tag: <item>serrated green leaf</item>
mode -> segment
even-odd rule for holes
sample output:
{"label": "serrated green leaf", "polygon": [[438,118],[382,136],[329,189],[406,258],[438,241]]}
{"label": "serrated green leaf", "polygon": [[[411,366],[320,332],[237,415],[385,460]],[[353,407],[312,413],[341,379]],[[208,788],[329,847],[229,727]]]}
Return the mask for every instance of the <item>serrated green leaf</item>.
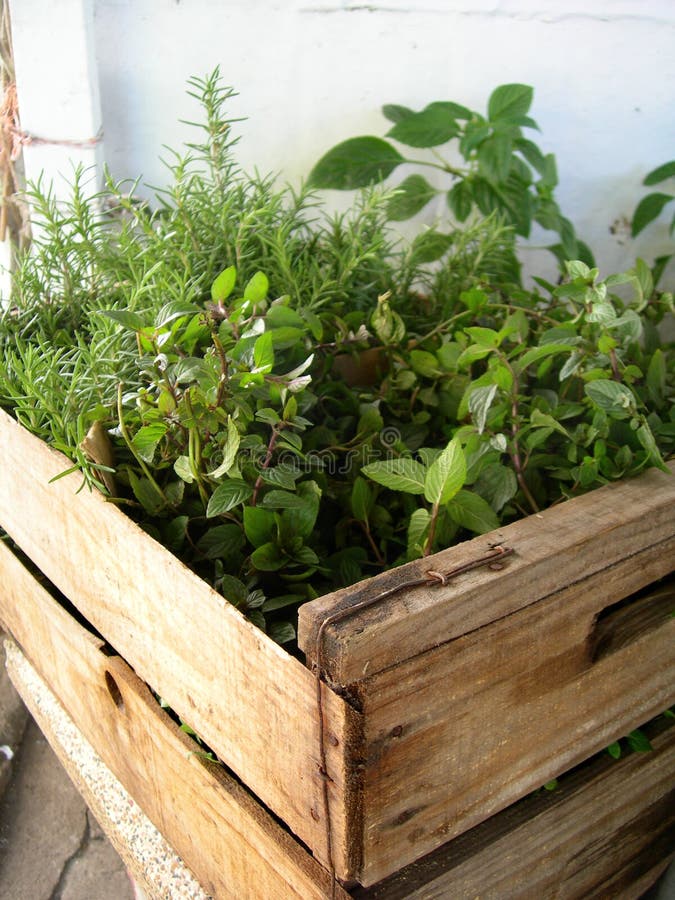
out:
{"label": "serrated green leaf", "polygon": [[167,425],[164,423],[154,423],[141,427],[132,440],[132,445],[140,457],[147,463],[151,463],[158,445],[167,432]]}
{"label": "serrated green leaf", "polygon": [[290,491],[278,489],[272,489],[264,495],[259,505],[266,509],[296,509],[304,506],[305,502],[302,497]]}
{"label": "serrated green leaf", "polygon": [[428,183],[424,177],[414,173],[408,177],[398,186],[396,194],[387,202],[387,217],[393,221],[404,221],[419,213],[435,195],[439,192]]}
{"label": "serrated green leaf", "polygon": [[240,444],[240,435],[236,425],[230,416],[228,417],[227,426],[227,434],[225,443],[222,449],[223,456],[221,464],[214,470],[208,473],[208,477],[216,479],[222,478],[231,469],[235,462]]}
{"label": "serrated green leaf", "polygon": [[615,413],[619,412],[626,413],[630,410],[635,408],[635,399],[629,388],[617,382],[607,379],[600,379],[584,384],[584,392],[597,406],[606,411]]}
{"label": "serrated green leaf", "polygon": [[423,494],[425,490],[425,477],[426,471],[423,465],[414,460],[406,458],[397,458],[378,461],[362,467],[362,472],[377,483],[392,490],[401,491],[414,494]]}
{"label": "serrated green leaf", "polygon": [[498,86],[492,93],[488,102],[488,118],[492,122],[526,115],[530,108],[533,98],[533,88],[523,84],[514,83]]}
{"label": "serrated green leaf", "polygon": [[208,559],[225,558],[230,558],[241,549],[244,543],[244,536],[239,526],[235,524],[224,524],[208,529],[197,542],[196,549]]}
{"label": "serrated green leaf", "polygon": [[389,143],[379,138],[367,136],[350,139],[339,144],[326,153],[316,165],[309,176],[308,183],[310,187],[326,189],[351,190],[381,182],[390,175],[395,168],[405,160],[400,153]]}
{"label": "serrated green leaf", "polygon": [[477,156],[481,174],[490,181],[496,183],[505,181],[508,177],[511,164],[513,145],[509,136],[496,134],[487,139],[479,146]]}
{"label": "serrated green leaf", "polygon": [[368,520],[374,501],[374,494],[366,480],[360,476],[357,476],[352,487],[351,498],[351,505],[352,513],[358,521],[365,522]]}
{"label": "serrated green leaf", "polygon": [[426,500],[434,505],[447,503],[461,488],[466,478],[466,463],[463,450],[458,440],[453,438],[428,469],[424,482],[424,495]]}
{"label": "serrated green leaf", "polygon": [[518,489],[517,479],[513,470],[499,462],[489,464],[482,469],[478,478],[474,485],[474,490],[487,500],[494,511],[498,514],[506,503],[510,501],[517,493]]}
{"label": "serrated green leaf", "polygon": [[269,637],[277,643],[282,644],[295,640],[296,636],[296,632],[294,627],[290,622],[285,621],[281,622],[274,622],[270,624],[268,632]]}
{"label": "serrated green leaf", "polygon": [[447,193],[447,202],[450,209],[456,218],[458,222],[463,223],[469,216],[473,207],[473,197],[470,184],[467,180],[462,179],[455,184]]}
{"label": "serrated green leaf", "polygon": [[448,503],[446,508],[451,519],[459,525],[477,534],[483,534],[498,528],[500,523],[496,514],[488,502],[477,493],[464,490],[459,490],[456,494]]}
{"label": "serrated green leaf", "polygon": [[482,434],[486,423],[488,413],[497,392],[497,385],[494,384],[476,388],[471,391],[468,400],[469,411],[479,434]]}
{"label": "serrated green leaf", "polygon": [[387,136],[407,146],[418,148],[427,148],[442,145],[459,134],[460,128],[446,105],[441,102],[429,104],[424,110],[404,117],[389,130]]}
{"label": "serrated green leaf", "polygon": [[515,366],[518,372],[524,372],[526,368],[534,363],[561,353],[569,353],[574,350],[574,346],[567,344],[553,344],[549,343],[530,349],[514,360]]}
{"label": "serrated green leaf", "polygon": [[253,492],[252,488],[245,482],[239,479],[229,479],[218,486],[208,501],[206,514],[209,518],[217,516],[227,512],[250,498]]}

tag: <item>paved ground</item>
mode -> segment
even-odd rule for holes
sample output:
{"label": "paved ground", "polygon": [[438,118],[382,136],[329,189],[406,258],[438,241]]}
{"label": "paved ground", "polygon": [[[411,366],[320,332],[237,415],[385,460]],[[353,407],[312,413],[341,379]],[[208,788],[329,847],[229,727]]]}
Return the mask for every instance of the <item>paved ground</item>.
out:
{"label": "paved ground", "polygon": [[0,650],[0,896],[17,900],[132,900],[134,893],[123,864],[72,784],[43,735],[29,716],[10,682],[4,667],[4,655]]}

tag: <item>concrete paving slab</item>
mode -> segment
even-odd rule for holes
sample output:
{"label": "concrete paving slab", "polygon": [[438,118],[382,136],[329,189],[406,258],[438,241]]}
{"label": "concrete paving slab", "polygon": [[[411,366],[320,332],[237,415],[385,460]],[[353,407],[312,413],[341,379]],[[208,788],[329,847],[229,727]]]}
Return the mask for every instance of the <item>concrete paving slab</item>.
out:
{"label": "concrete paving slab", "polygon": [[10,782],[14,759],[18,751],[28,719],[28,712],[20,697],[12,684],[4,664],[4,648],[3,633],[0,629],[0,799]]}

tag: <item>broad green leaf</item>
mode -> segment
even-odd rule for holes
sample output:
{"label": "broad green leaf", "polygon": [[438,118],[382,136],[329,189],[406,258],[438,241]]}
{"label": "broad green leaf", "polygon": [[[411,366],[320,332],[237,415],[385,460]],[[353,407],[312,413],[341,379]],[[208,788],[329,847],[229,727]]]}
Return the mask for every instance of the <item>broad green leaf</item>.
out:
{"label": "broad green leaf", "polygon": [[385,118],[386,118],[393,123],[397,123],[410,116],[414,115],[414,111],[407,107],[395,104],[387,104],[382,107],[382,112]]}
{"label": "broad green leaf", "polygon": [[265,316],[267,327],[271,329],[286,327],[290,327],[304,329],[305,325],[305,321],[301,315],[295,310],[287,306],[275,303],[270,306]]}
{"label": "broad green leaf", "polygon": [[263,480],[266,484],[272,485],[290,491],[295,491],[295,482],[301,473],[298,468],[282,463],[280,465],[267,468],[260,473]]}
{"label": "broad green leaf", "polygon": [[474,343],[482,347],[495,348],[499,346],[501,342],[499,333],[490,328],[477,326],[465,328],[466,333],[469,335]]}
{"label": "broad green leaf", "polygon": [[653,170],[645,176],[643,183],[646,186],[657,184],[667,179],[675,176],[675,159],[662,165]]}
{"label": "broad green leaf", "polygon": [[391,128],[387,136],[405,145],[417,148],[427,148],[442,145],[459,134],[460,128],[446,106],[441,102],[429,104],[424,110],[404,117]]}
{"label": "broad green leaf", "polygon": [[425,490],[425,467],[416,461],[406,458],[397,458],[378,461],[367,465],[362,468],[362,472],[377,483],[392,490],[401,491],[414,494],[423,494]]}
{"label": "broad green leaf", "polygon": [[546,167],[546,160],[543,153],[535,143],[528,139],[520,138],[515,141],[515,149],[520,152],[531,166],[540,174],[544,174]]}
{"label": "broad green leaf", "polygon": [[497,384],[490,385],[476,388],[470,393],[468,401],[469,411],[479,434],[482,434],[486,423],[488,413],[497,392]]}
{"label": "broad green leaf", "polygon": [[161,307],[155,319],[155,328],[162,328],[171,322],[183,317],[199,315],[203,311],[198,307],[181,300],[176,300],[168,303]]}
{"label": "broad green leaf", "polygon": [[293,625],[287,621],[281,622],[274,622],[270,624],[268,632],[269,637],[277,643],[282,644],[295,640],[296,635],[296,631]]}
{"label": "broad green leaf", "polygon": [[645,733],[639,729],[635,729],[627,735],[627,740],[631,748],[635,752],[649,752],[654,749],[651,743]]}
{"label": "broad green leaf", "polygon": [[635,407],[635,399],[629,388],[615,381],[607,379],[599,379],[583,385],[586,395],[599,407],[608,412],[621,412],[626,413]]}
{"label": "broad green leaf", "polygon": [[518,372],[524,372],[527,367],[546,358],[562,353],[568,353],[574,351],[574,346],[567,344],[555,344],[549,343],[541,346],[535,347],[518,357],[514,360],[515,366]]}
{"label": "broad green leaf", "polygon": [[165,508],[165,502],[151,481],[146,478],[139,478],[132,469],[129,469],[128,474],[130,484],[133,492],[136,499],[150,516],[158,515]]}
{"label": "broad green leaf", "polygon": [[432,378],[437,378],[441,373],[439,362],[435,355],[429,351],[419,350],[412,350],[410,353],[410,365],[415,372],[425,377]]}
{"label": "broad green leaf", "polygon": [[456,218],[458,222],[463,223],[469,216],[473,207],[473,197],[470,184],[467,180],[462,179],[455,184],[447,193],[447,202],[450,209]]}
{"label": "broad green leaf", "polygon": [[126,328],[137,332],[142,330],[145,324],[140,315],[132,311],[123,309],[112,309],[110,310],[101,310],[100,314],[119,323]]}
{"label": "broad green leaf", "polygon": [[503,135],[494,135],[483,142],[478,149],[477,157],[481,174],[491,182],[499,183],[504,181],[508,178],[512,155],[513,147],[510,137]]}
{"label": "broad green leaf", "polygon": [[477,493],[461,489],[447,504],[447,510],[452,520],[461,526],[475,533],[482,534],[499,528],[499,519],[489,503]]}
{"label": "broad green leaf", "polygon": [[167,432],[167,425],[162,422],[142,426],[132,439],[132,445],[140,457],[147,463],[151,463],[158,445]]}
{"label": "broad green leaf", "polygon": [[271,542],[274,536],[276,528],[275,514],[271,511],[257,506],[245,506],[243,512],[244,530],[247,538],[254,547],[259,547],[266,543]]}
{"label": "broad green leaf", "polygon": [[221,515],[249,499],[253,492],[252,488],[245,482],[239,479],[229,479],[218,486],[208,501],[206,516],[210,518]]}
{"label": "broad green leaf", "polygon": [[189,457],[185,455],[181,455],[176,460],[173,467],[175,472],[181,480],[189,484],[194,481],[194,473],[191,466]]}
{"label": "broad green leaf", "polygon": [[646,379],[647,387],[651,398],[658,407],[663,403],[665,395],[667,370],[664,355],[661,349],[657,347],[652,356],[647,370]]}
{"label": "broad green leaf", "polygon": [[416,265],[433,262],[439,259],[448,251],[454,240],[453,235],[449,234],[443,234],[431,229],[418,235],[412,242],[410,256],[412,265]]}
{"label": "broad green leaf", "polygon": [[470,365],[474,362],[484,358],[494,351],[494,348],[487,347],[476,344],[472,344],[461,353],[457,361],[458,368],[462,368]]}
{"label": "broad green leaf", "polygon": [[365,479],[358,475],[352,487],[351,498],[351,506],[353,515],[358,521],[365,522],[367,521],[374,502],[374,495],[369,485]]}
{"label": "broad green leaf", "polygon": [[404,221],[419,213],[439,191],[430,185],[422,175],[414,174],[406,178],[399,186],[395,195],[391,197],[387,205],[387,217],[393,221]]}
{"label": "broad green leaf", "polygon": [[534,428],[550,428],[563,434],[571,443],[572,439],[567,431],[554,417],[535,408],[532,411],[530,418],[530,426]]}
{"label": "broad green leaf", "polygon": [[274,353],[272,332],[266,331],[256,339],[253,350],[255,367],[253,371],[268,374],[272,370],[274,363]]}
{"label": "broad green leaf", "polygon": [[422,507],[412,512],[410,517],[407,534],[407,555],[408,559],[412,559],[420,557],[423,553],[425,540],[430,521],[430,512]]}
{"label": "broad green leaf", "polygon": [[[245,605],[248,597],[248,589],[245,584],[238,579],[228,574],[221,576],[221,591],[224,597],[231,603],[236,606],[241,606]],[[231,526],[220,526],[223,527],[233,527]]]}
{"label": "broad green leaf", "polygon": [[229,266],[220,273],[213,282],[211,288],[211,297],[214,302],[223,302],[231,293],[235,285],[237,273],[235,266]]}
{"label": "broad green leaf", "polygon": [[258,303],[266,298],[269,287],[269,282],[267,276],[262,272],[258,270],[252,277],[245,286],[244,293],[244,299],[253,303]]}
{"label": "broad green leaf", "polygon": [[273,489],[266,493],[260,502],[260,506],[266,509],[296,509],[305,505],[304,499],[297,494],[286,490],[277,489]]}
{"label": "broad green leaf", "polygon": [[533,88],[523,84],[514,83],[498,86],[492,93],[488,102],[488,118],[492,122],[523,116],[529,111],[533,97]]}
{"label": "broad green leaf", "polygon": [[644,228],[658,217],[665,206],[675,198],[671,195],[659,192],[646,195],[639,203],[634,213],[631,228],[631,232],[633,237],[637,236]]}
{"label": "broad green leaf", "polygon": [[308,541],[313,532],[319,512],[321,489],[315,481],[311,480],[299,483],[296,490],[298,495],[303,501],[302,505],[295,508],[287,508],[283,510],[282,517],[284,525],[296,536]]}
{"label": "broad green leaf", "polygon": [[478,478],[474,485],[474,489],[487,500],[494,511],[498,514],[505,504],[515,496],[518,489],[517,479],[513,470],[499,462],[493,462],[482,469]]}
{"label": "broad green leaf", "polygon": [[647,451],[651,463],[656,466],[667,472],[671,471],[665,465],[652,430],[646,422],[639,426],[636,433],[642,447]]}
{"label": "broad green leaf", "polygon": [[384,345],[399,344],[405,336],[405,325],[400,315],[392,309],[387,299],[387,294],[378,298],[377,305],[371,315],[370,324],[377,337]]}
{"label": "broad green leaf", "polygon": [[271,542],[262,545],[255,550],[251,555],[250,559],[253,566],[260,571],[276,571],[286,565],[288,560],[275,543]]}
{"label": "broad green leaf", "polygon": [[351,138],[335,146],[322,157],[309,175],[308,183],[311,187],[323,189],[352,190],[383,181],[404,159],[398,151],[389,143],[379,138],[368,136]]}
{"label": "broad green leaf", "polygon": [[225,443],[222,449],[223,457],[221,464],[214,470],[208,473],[208,477],[216,479],[222,478],[232,467],[236,459],[240,443],[240,435],[236,425],[231,417],[228,417],[227,426],[227,434]]}
{"label": "broad green leaf", "polygon": [[434,505],[447,503],[463,485],[466,477],[466,463],[463,450],[457,439],[453,439],[445,448],[428,469],[424,482],[424,495],[426,500]]}
{"label": "broad green leaf", "polygon": [[208,529],[197,543],[197,550],[209,559],[226,558],[231,557],[241,549],[244,543],[244,537],[239,526],[235,524],[224,524]]}

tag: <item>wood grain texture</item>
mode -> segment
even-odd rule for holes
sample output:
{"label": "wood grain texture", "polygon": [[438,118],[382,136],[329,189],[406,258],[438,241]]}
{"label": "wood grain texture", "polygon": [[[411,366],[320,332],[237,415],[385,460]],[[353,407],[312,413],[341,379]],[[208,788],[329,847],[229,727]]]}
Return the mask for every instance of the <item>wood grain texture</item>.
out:
{"label": "wood grain texture", "polygon": [[354,900],[520,900],[637,900],[653,883],[675,855],[675,725],[652,738],[653,752],[630,754],[615,762],[606,753],[565,776],[554,793],[542,791],[530,796],[376,886],[354,891]]}
{"label": "wood grain texture", "polygon": [[595,652],[595,621],[610,596],[642,587],[675,559],[675,539],[612,567],[602,578],[593,576],[553,596],[386,671],[358,686],[366,727],[367,756],[364,775],[364,860],[361,881],[370,885],[393,870],[393,860],[403,865],[472,827],[604,747],[675,702],[675,617],[653,614],[653,603],[663,613],[663,593],[640,601],[642,617],[633,622],[629,640],[623,615],[615,622],[622,639],[598,656]]}
{"label": "wood grain texture", "polygon": [[[315,679],[309,671],[245,619],[236,609],[97,493],[81,492],[81,478],[73,474],[49,484],[50,479],[68,469],[68,461],[16,424],[0,410],[0,443],[3,447],[3,464],[0,468],[0,524],[37,566],[134,669],[216,752],[267,806],[274,810],[321,860],[327,861],[327,834],[319,749],[319,729]],[[358,809],[347,759],[360,730],[360,717],[340,697],[324,686],[323,699],[334,865],[340,876],[349,878],[359,853],[349,841],[350,821]]]}
{"label": "wood grain texture", "polygon": [[[104,655],[100,641],[82,628],[48,594],[0,542],[0,618],[93,748],[197,877],[206,891],[217,898],[242,897],[258,900],[274,898],[329,898],[332,884],[327,873],[223,767],[202,759],[196,746],[160,708],[150,693],[121,657]],[[338,885],[336,898],[347,898]]]}
{"label": "wood grain texture", "polygon": [[316,663],[316,640],[321,623],[333,613],[431,570],[445,572],[481,556],[497,542],[513,547],[516,553],[504,561],[501,572],[483,568],[463,574],[445,584],[405,590],[374,606],[325,628],[322,663],[330,683],[349,685],[521,609],[618,562],[675,535],[675,461],[670,463],[671,475],[653,468],[636,479],[616,482],[429,557],[419,560],[304,605],[300,611],[299,642],[310,664]]}

